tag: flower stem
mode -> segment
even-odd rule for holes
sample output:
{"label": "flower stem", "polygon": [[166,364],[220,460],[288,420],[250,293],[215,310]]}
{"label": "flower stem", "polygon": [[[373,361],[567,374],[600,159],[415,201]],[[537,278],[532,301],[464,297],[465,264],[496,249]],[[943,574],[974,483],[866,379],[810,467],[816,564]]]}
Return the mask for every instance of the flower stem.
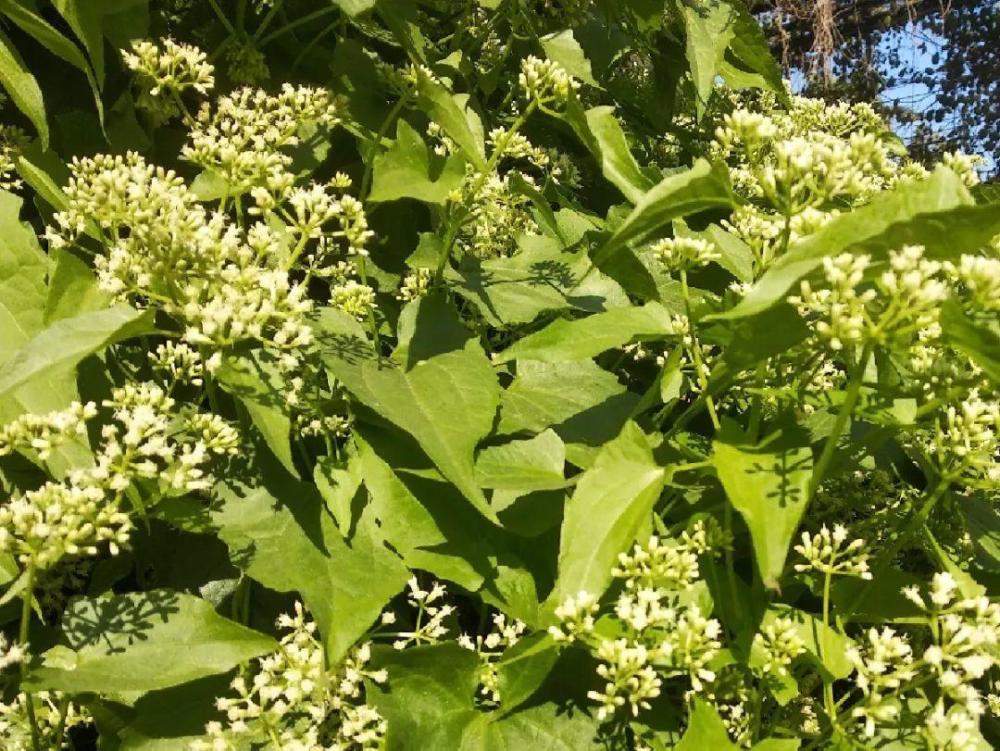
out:
{"label": "flower stem", "polygon": [[[26,650],[29,641],[32,604],[35,579],[35,564],[32,560],[28,565],[25,587],[22,596],[22,605],[19,632],[19,644],[21,648]],[[25,692],[25,705],[31,731],[32,747],[33,751],[40,751],[40,745],[38,727],[35,713],[34,698],[30,693]],[[26,652],[20,664],[20,673],[22,681],[27,677],[28,667],[27,662],[28,656]]]}
{"label": "flower stem", "polygon": [[812,498],[822,482],[828,470],[840,438],[846,428],[858,399],[866,370],[873,348],[871,342],[866,342],[863,348],[857,365],[850,379],[843,403],[819,458],[814,468],[810,481],[808,499]]}

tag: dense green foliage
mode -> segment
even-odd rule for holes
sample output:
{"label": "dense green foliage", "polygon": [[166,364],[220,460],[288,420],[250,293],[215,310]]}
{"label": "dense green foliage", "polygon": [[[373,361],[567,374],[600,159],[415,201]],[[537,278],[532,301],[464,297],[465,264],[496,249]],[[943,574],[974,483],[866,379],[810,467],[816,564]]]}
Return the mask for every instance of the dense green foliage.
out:
{"label": "dense green foliage", "polygon": [[913,162],[873,108],[790,97],[757,23],[739,0],[407,0],[106,2],[0,0],[0,82],[9,95],[0,153],[0,682],[0,740],[5,749],[213,750],[542,749],[991,749],[1000,705],[1000,513],[1000,210],[964,155],[949,153],[933,171]]}

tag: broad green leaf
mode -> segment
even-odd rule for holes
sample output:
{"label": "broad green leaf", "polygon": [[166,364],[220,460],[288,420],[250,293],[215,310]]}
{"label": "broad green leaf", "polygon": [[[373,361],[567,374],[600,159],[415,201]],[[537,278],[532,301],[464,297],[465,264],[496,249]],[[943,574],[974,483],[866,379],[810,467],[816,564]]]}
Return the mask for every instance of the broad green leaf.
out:
{"label": "broad green leaf", "polygon": [[563,442],[555,432],[549,429],[528,440],[518,440],[497,446],[487,447],[480,452],[476,462],[476,471],[481,487],[523,491],[557,489],[566,485],[564,477],[565,449]]}
{"label": "broad green leaf", "polygon": [[714,243],[721,257],[718,264],[730,272],[740,281],[749,282],[753,280],[753,253],[749,246],[737,237],[716,224],[712,224],[700,235]]}
{"label": "broad green leaf", "polygon": [[100,88],[89,63],[81,51],[74,43],[41,17],[16,0],[0,0],[0,13],[32,37],[49,51],[75,67],[85,75],[91,88],[99,118],[103,124],[104,115]]}
{"label": "broad green leaf", "polygon": [[42,330],[12,355],[0,368],[0,401],[10,398],[19,388],[72,369],[83,359],[125,339],[154,332],[152,312],[140,312],[127,305],[118,305],[108,309],[89,312],[70,318],[63,319]]}
{"label": "broad green leaf", "polygon": [[96,277],[85,261],[66,249],[58,249],[49,253],[55,264],[50,275],[44,314],[46,325],[82,314],[109,308],[112,297],[98,288]]}
{"label": "broad green leaf", "polygon": [[359,469],[370,498],[372,512],[379,521],[379,532],[387,543],[401,555],[409,567],[430,572],[438,577],[452,581],[469,591],[478,591],[491,567],[486,555],[491,552],[488,540],[492,527],[467,504],[455,505],[452,501],[456,491],[444,483],[423,479],[408,473],[397,473],[363,438],[357,437]]}
{"label": "broad green leaf", "polygon": [[547,58],[559,64],[573,77],[591,86],[599,86],[593,75],[591,65],[579,43],[575,38],[572,30],[568,29],[550,34],[541,37],[540,42]]}
{"label": "broad green leaf", "polygon": [[769,738],[756,743],[751,749],[751,751],[798,751],[801,745],[801,739],[789,739]]}
{"label": "broad green leaf", "polygon": [[450,643],[398,651],[378,649],[372,662],[375,667],[388,669],[393,684],[371,688],[369,700],[387,720],[386,751],[408,751],[412,749],[444,749],[460,751],[596,751],[607,747],[598,737],[598,723],[579,708],[569,711],[554,704],[541,704],[510,713],[478,711],[472,701],[478,685],[478,659],[474,653]]}
{"label": "broad green leaf", "polygon": [[796,282],[819,267],[824,258],[844,252],[867,253],[883,259],[889,251],[910,244],[925,245],[929,257],[943,259],[954,258],[962,253],[975,251],[1000,232],[1000,203],[975,206],[967,189],[956,174],[941,166],[929,178],[921,180],[902,180],[893,189],[876,195],[868,204],[837,216],[818,231],[795,244],[773,264],[735,308],[712,317],[723,319],[743,317],[757,313],[785,299]]}
{"label": "broad green leaf", "polygon": [[478,686],[479,659],[476,654],[453,643],[416,647],[400,651],[376,649],[372,667],[388,669],[393,677],[391,686],[375,687],[368,693],[368,701],[387,719],[386,751],[401,751],[411,749],[461,749],[461,739],[466,727],[478,717],[473,705],[473,698]]}
{"label": "broad green leaf", "polygon": [[6,191],[0,191],[0,365],[7,361],[13,354],[42,328],[44,319],[47,260],[45,253],[40,248],[34,232],[29,226],[20,222],[22,199]]}
{"label": "broad green leaf", "polygon": [[617,227],[612,235],[593,255],[594,264],[600,267],[628,244],[642,242],[663,229],[674,219],[708,209],[732,207],[735,203],[726,171],[720,167],[713,167],[707,160],[699,159],[689,170],[668,176],[645,193],[622,223]]}
{"label": "broad green leaf", "polygon": [[6,35],[0,31],[0,84],[6,91],[14,105],[31,121],[38,133],[43,150],[48,148],[49,132],[43,95],[37,81],[26,65],[20,54]]}
{"label": "broad green leaf", "polygon": [[526,637],[505,652],[496,665],[502,710],[508,712],[518,707],[532,697],[550,673],[559,656],[559,648],[550,635],[540,632]]}
{"label": "broad green leaf", "polygon": [[600,449],[593,466],[580,476],[572,497],[566,505],[560,539],[558,580],[548,602],[554,608],[566,597],[584,590],[600,597],[611,581],[611,570],[619,554],[632,544],[642,525],[646,522],[663,488],[665,470],[654,461],[648,437],[631,421],[616,438]]}
{"label": "broad green leaf", "polygon": [[768,88],[778,96],[778,100],[787,106],[789,98],[782,71],[771,52],[767,39],[760,24],[749,11],[743,0],[727,0],[736,12],[735,28],[730,43],[730,50],[738,62],[760,76],[766,83]]}
{"label": "broad green leaf", "polygon": [[461,186],[465,176],[464,162],[461,158],[453,156],[446,158],[434,157],[433,161],[427,145],[416,130],[401,117],[397,122],[396,139],[387,151],[378,154],[374,159],[373,182],[369,200],[377,202],[396,200],[402,198],[412,198],[434,204],[445,203],[453,191]]}
{"label": "broad green leaf", "polygon": [[[115,751],[188,751],[193,740],[204,737],[205,723],[221,720],[222,716],[215,706],[216,698],[230,693],[231,675],[208,676],[192,682],[146,694],[131,707],[108,703],[101,705],[101,711],[113,712],[118,727],[115,735],[121,742]],[[100,715],[96,718],[102,737],[102,744],[109,737],[108,725]]]}
{"label": "broad green leaf", "polygon": [[218,615],[210,604],[198,597],[166,590],[155,590],[121,595],[112,594],[75,600],[62,616],[62,632],[69,646],[57,646],[45,653],[41,667],[32,669],[24,685],[30,690],[55,690],[77,693],[90,692],[100,694],[144,693],[174,686],[206,676],[223,673],[253,658],[272,651],[278,647],[274,639]]}
{"label": "broad green leaf", "polygon": [[680,6],[686,34],[686,54],[696,94],[696,108],[699,120],[703,115],[714,86],[715,80],[727,48],[734,35],[737,15],[732,5],[722,0],[705,0],[697,3],[681,2]]}
{"label": "broad green leaf", "polygon": [[332,456],[321,457],[315,466],[313,478],[317,488],[324,500],[327,508],[333,516],[342,535],[349,536],[354,520],[354,501],[363,481],[361,462],[352,444],[346,460],[342,461]]}
{"label": "broad green leaf", "polygon": [[330,0],[336,5],[342,9],[348,16],[356,16],[374,7],[375,5],[375,0]]}
{"label": "broad green leaf", "polygon": [[447,135],[461,148],[466,158],[478,169],[485,169],[485,140],[481,122],[475,112],[468,107],[468,95],[453,94],[439,81],[432,78],[422,69],[417,68],[418,77],[417,86],[418,102],[431,119],[442,127]]}
{"label": "broad green leaf", "polygon": [[738,751],[739,747],[730,740],[724,723],[713,706],[701,698],[695,698],[694,706],[689,716],[689,724],[680,742],[674,747],[675,751]]}
{"label": "broad green leaf", "polygon": [[978,325],[965,314],[959,305],[952,301],[947,301],[942,307],[940,321],[944,337],[950,344],[966,355],[981,368],[993,382],[1000,384],[1000,334],[984,325]]}
{"label": "broad green leaf", "polygon": [[252,486],[235,480],[218,486],[216,492],[222,504],[213,513],[213,521],[219,526],[219,535],[230,549],[232,558],[249,576],[275,591],[298,593],[317,622],[331,663],[337,662],[374,622],[385,605],[404,585],[409,573],[396,556],[383,547],[369,519],[360,519],[356,532],[349,542],[344,540],[314,486],[287,478],[267,477]]}
{"label": "broad green leaf", "polygon": [[614,108],[610,106],[600,106],[584,111],[578,100],[572,99],[561,114],[562,119],[573,129],[577,136],[588,148],[598,163],[605,178],[619,189],[632,204],[638,204],[646,193],[655,185],[641,170],[630,150],[627,139],[614,113]]}
{"label": "broad green leaf", "polygon": [[[324,364],[361,402],[413,436],[446,477],[489,519],[497,521],[475,479],[473,452],[479,442],[492,428],[500,391],[494,371],[478,342],[470,337],[463,344],[439,336],[439,330],[459,328],[466,334],[451,309],[438,298],[425,298],[412,305],[415,328],[412,341],[399,358],[413,362],[381,361],[353,354],[371,345],[348,333],[337,338],[321,334],[319,338]],[[335,317],[332,313],[326,318],[329,326],[336,327]],[[344,357],[345,347],[352,355]]]}
{"label": "broad green leaf", "polygon": [[808,447],[795,445],[780,435],[757,446],[737,445],[718,440],[713,443],[712,462],[730,502],[743,518],[750,532],[756,561],[765,585],[771,588],[777,587],[791,542],[808,502],[809,483],[812,472],[812,454]]}
{"label": "broad green leaf", "polygon": [[639,397],[627,391],[615,376],[588,359],[576,362],[554,363],[518,360],[516,380],[502,393],[498,433],[505,434],[527,432],[535,434],[551,426],[566,443],[583,443],[593,446],[599,446],[616,435],[628,418]]}
{"label": "broad green leaf", "polygon": [[223,388],[238,399],[246,409],[255,427],[259,430],[267,445],[285,468],[292,476],[299,477],[292,455],[290,439],[291,424],[282,376],[275,366],[252,354],[233,354],[224,359],[221,367],[215,375]]}
{"label": "broad green leaf", "polygon": [[661,339],[674,333],[674,326],[669,312],[660,304],[651,302],[641,307],[618,308],[574,320],[558,319],[540,331],[520,339],[496,357],[496,361],[501,363],[522,359],[549,362],[560,362],[588,359],[610,349],[615,349],[636,340]]}
{"label": "broad green leaf", "polygon": [[498,328],[534,321],[542,312],[573,309],[593,312],[630,305],[627,295],[615,281],[599,272],[587,273],[592,264],[584,251],[568,252],[561,250],[558,240],[536,236],[524,236],[520,242],[521,250],[510,257],[463,263],[458,270],[447,268],[445,274],[453,290],[474,303],[488,322]]}
{"label": "broad green leaf", "polygon": [[104,46],[104,25],[107,17],[124,12],[145,4],[146,0],[103,0],[99,3],[88,0],[53,0],[53,4],[83,44],[89,56],[95,72],[98,85],[103,88],[105,73]]}

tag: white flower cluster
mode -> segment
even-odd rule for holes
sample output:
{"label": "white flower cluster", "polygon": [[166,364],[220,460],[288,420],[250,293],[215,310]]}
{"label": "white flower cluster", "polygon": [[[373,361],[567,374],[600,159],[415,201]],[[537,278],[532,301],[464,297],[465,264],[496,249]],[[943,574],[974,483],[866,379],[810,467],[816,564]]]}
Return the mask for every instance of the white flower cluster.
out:
{"label": "white flower cluster", "polygon": [[834,526],[832,531],[824,524],[816,535],[803,531],[800,544],[795,546],[794,550],[805,559],[805,563],[795,564],[794,569],[799,572],[815,571],[827,576],[850,576],[868,580],[872,578],[868,565],[868,554],[863,540],[855,539],[848,541],[849,533],[845,526],[839,524]]}
{"label": "white flower cluster", "polygon": [[214,85],[214,68],[207,60],[207,54],[192,45],[180,44],[169,38],[160,39],[159,44],[144,40],[132,42],[131,51],[122,51],[124,64],[135,73],[140,90],[136,105],[149,112],[156,122],[163,122],[186,111],[180,97],[185,91],[192,89],[205,96]]}
{"label": "white flower cluster", "polygon": [[516,619],[508,620],[504,613],[495,613],[492,618],[493,629],[484,637],[478,634],[474,640],[464,633],[456,640],[459,645],[477,653],[480,659],[479,679],[480,685],[480,692],[486,703],[493,705],[499,704],[501,699],[498,676],[495,662],[501,658],[505,650],[515,645],[525,633],[527,625]]}
{"label": "white flower cluster", "polygon": [[672,272],[676,272],[706,265],[711,262],[719,260],[721,256],[714,244],[702,238],[688,237],[681,236],[661,239],[653,244],[651,251],[665,268]]}
{"label": "white flower cluster", "polygon": [[[0,189],[11,191],[20,189],[24,183],[17,173],[17,161],[29,140],[25,132],[20,127],[9,125],[0,125]],[[0,95],[0,105],[4,102],[4,98]]]}
{"label": "white flower cluster", "polygon": [[102,444],[95,454],[94,466],[73,470],[65,480],[46,482],[38,488],[13,497],[0,510],[0,550],[13,553],[24,566],[39,570],[49,568],[66,556],[96,555],[105,543],[113,555],[129,542],[132,525],[129,515],[119,508],[123,493],[138,479],[157,480],[166,492],[190,492],[209,488],[210,480],[206,468],[214,457],[235,454],[239,441],[236,431],[217,415],[195,414],[178,424],[174,400],[155,384],[129,384],[116,390],[103,405],[111,409],[114,421],[102,426]]}
{"label": "white flower cluster", "polygon": [[[527,196],[514,190],[510,174],[500,175],[494,172],[484,175],[467,166],[467,175],[462,187],[455,191],[451,199],[463,205],[468,210],[468,218],[462,227],[458,245],[466,253],[476,258],[485,259],[510,256],[517,250],[517,236],[535,226],[529,210],[530,202]],[[527,183],[533,183],[530,175],[520,175]]]}
{"label": "white flower cluster", "polygon": [[758,100],[737,108],[724,117],[708,150],[711,157],[728,162],[733,185],[752,202],[740,207],[722,224],[748,245],[754,255],[754,275],[757,279],[788,246],[816,231],[839,212],[837,204],[861,204],[904,177],[926,175],[924,168],[896,157],[885,134],[888,128],[877,113],[867,104],[826,105],[822,100],[792,96],[789,110],[778,106],[772,95],[758,95]]}
{"label": "white flower cluster", "polygon": [[[918,655],[907,638],[888,627],[868,630],[864,643],[848,650],[847,657],[856,669],[855,681],[864,698],[852,709],[852,715],[860,722],[864,736],[872,737],[881,725],[894,725],[904,710],[911,712],[922,706],[922,734],[931,748],[979,748],[978,718],[986,711],[986,705],[975,683],[997,664],[997,647],[1000,642],[1000,606],[985,597],[961,598],[957,581],[949,573],[937,573],[924,594],[916,587],[905,588],[902,593],[926,614],[930,644]],[[936,700],[912,702],[920,693],[920,685],[932,679],[938,690]]]}
{"label": "white flower cluster", "polygon": [[[251,338],[294,359],[295,351],[311,343],[312,332],[305,319],[313,307],[304,286],[292,281],[286,268],[268,266],[277,263],[283,243],[279,235],[261,222],[245,233],[220,212],[209,213],[177,174],[149,165],[136,153],[120,156],[101,156],[73,161],[65,209],[55,214],[55,225],[46,233],[53,248],[73,242],[95,222],[106,235],[107,254],[94,258],[100,287],[113,295],[143,303],[155,303],[184,323],[183,342],[198,348],[222,349]],[[175,350],[181,370],[191,364],[188,350]]]}
{"label": "white flower cluster", "polygon": [[[81,707],[72,702],[64,702],[64,697],[58,692],[42,692],[32,693],[34,724],[28,717],[28,696],[23,692],[18,693],[8,702],[0,700],[0,743],[5,751],[35,751],[40,748],[53,751],[60,751],[71,748],[68,731],[74,727],[88,724],[92,721],[90,715]],[[37,744],[33,739],[32,726],[37,729]]]}
{"label": "white flower cluster", "polygon": [[188,383],[195,386],[201,386],[206,367],[198,351],[185,343],[169,340],[148,354],[154,369],[161,372],[169,378],[171,384],[182,383]]}
{"label": "white flower cluster", "polygon": [[994,490],[1000,482],[1000,403],[996,399],[984,400],[977,389],[972,389],[964,400],[957,406],[949,405],[938,419],[937,430],[932,430],[929,447],[944,475],[954,480],[961,480],[970,486]]}
{"label": "white flower cluster", "polygon": [[800,636],[794,622],[790,618],[779,617],[765,626],[754,636],[753,647],[760,656],[760,670],[764,675],[788,676],[788,668],[797,657],[805,652],[805,643]]}
{"label": "white flower cluster", "polygon": [[205,102],[197,115],[187,143],[181,150],[182,158],[222,178],[232,196],[237,196],[261,186],[271,192],[280,192],[291,187],[294,177],[290,170],[293,158],[286,150],[300,143],[305,124],[310,123],[324,127],[332,127],[338,122],[337,109],[330,93],[324,89],[284,84],[280,92],[274,96],[261,89],[242,88],[218,99],[214,108]]}
{"label": "white flower cluster", "polygon": [[653,537],[644,545],[636,544],[631,553],[620,553],[618,566],[612,571],[614,577],[623,580],[623,589],[614,605],[614,613],[623,635],[615,639],[600,637],[594,632],[595,617],[599,611],[598,599],[585,592],[566,599],[554,610],[560,625],[550,627],[549,632],[556,641],[565,644],[580,642],[589,647],[600,661],[596,672],[603,682],[603,691],[589,691],[588,696],[599,704],[598,718],[607,720],[624,707],[633,716],[650,707],[650,701],[660,694],[665,681],[677,678],[685,679],[694,691],[703,691],[717,676],[709,666],[721,648],[721,623],[705,616],[691,598],[680,596],[694,589],[698,581],[698,554],[707,550],[706,529],[699,527],[675,541]]}
{"label": "white flower cluster", "polygon": [[[446,588],[438,582],[434,582],[429,590],[422,589],[415,575],[407,583],[408,589],[407,598],[409,603],[417,612],[415,616],[413,630],[397,632],[393,647],[399,651],[413,645],[437,643],[450,630],[444,621],[456,611],[452,605],[437,604],[447,596]],[[386,612],[381,619],[383,624],[395,623],[394,613]]]}
{"label": "white flower cluster", "polygon": [[822,259],[826,286],[816,290],[807,279],[800,282],[800,295],[789,297],[789,302],[798,308],[800,315],[812,321],[817,336],[835,351],[872,341],[908,352],[915,370],[930,368],[935,358],[935,343],[940,339],[941,331],[938,321],[941,303],[948,297],[948,287],[942,279],[943,264],[925,258],[923,246],[905,246],[889,254],[889,268],[873,279],[872,286],[858,291],[872,262],[871,256],[846,253]]}
{"label": "white flower cluster", "polygon": [[47,460],[53,449],[64,443],[86,435],[86,422],[97,414],[96,404],[92,402],[85,403],[73,402],[69,408],[42,415],[27,413],[0,427],[0,457],[15,451],[33,450],[41,462]]}
{"label": "white flower cluster", "polygon": [[412,271],[405,276],[396,295],[397,299],[403,302],[409,302],[424,296],[429,291],[432,278],[432,270],[424,268],[420,268]]}
{"label": "white flower cluster", "polygon": [[523,96],[529,101],[544,105],[554,104],[558,105],[565,104],[573,93],[580,88],[580,83],[567,73],[561,65],[553,61],[536,57],[532,55],[522,59],[519,81]]}
{"label": "white flower cluster", "polygon": [[364,644],[356,648],[334,669],[327,668],[324,648],[315,636],[316,626],[307,616],[300,602],[295,604],[295,615],[283,615],[276,621],[279,628],[289,630],[281,639],[278,651],[257,660],[251,675],[235,677],[230,686],[238,696],[218,698],[217,707],[226,717],[226,722],[211,722],[206,727],[206,738],[192,741],[190,751],[236,751],[257,746],[294,751],[375,751],[383,747],[386,723],[377,710],[364,702],[364,679],[383,684],[389,678],[384,670],[371,671],[367,666],[371,658],[370,645]]}
{"label": "white flower cluster", "polygon": [[963,254],[957,265],[950,262],[944,265],[950,277],[961,287],[968,298],[969,306],[972,310],[987,313],[995,313],[1000,311],[1000,258]]}

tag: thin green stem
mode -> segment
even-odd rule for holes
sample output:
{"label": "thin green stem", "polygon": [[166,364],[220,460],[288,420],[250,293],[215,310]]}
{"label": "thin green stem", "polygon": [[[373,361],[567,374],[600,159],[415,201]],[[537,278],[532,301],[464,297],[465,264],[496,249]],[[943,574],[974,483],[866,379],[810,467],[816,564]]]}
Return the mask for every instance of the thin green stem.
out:
{"label": "thin green stem", "polygon": [[232,36],[236,36],[236,30],[221,9],[216,0],[208,0],[209,4],[220,21],[229,34]]}
{"label": "thin green stem", "polygon": [[687,273],[685,269],[681,269],[680,276],[682,295],[685,307],[685,313],[688,323],[688,328],[692,342],[690,350],[694,363],[698,382],[705,396],[705,403],[714,428],[717,432],[721,427],[712,396],[708,392],[708,381],[704,374],[705,368],[695,327],[691,314],[690,294],[687,279]]}
{"label": "thin green stem", "polygon": [[[25,587],[22,593],[22,604],[19,628],[19,646],[26,651],[29,642],[32,605],[36,570],[33,561],[28,564]],[[30,726],[33,751],[40,751],[39,731],[35,712],[34,699],[32,694],[25,692],[25,699],[26,711]],[[28,667],[28,658],[27,653],[20,663],[20,673],[22,681],[27,677]]]}
{"label": "thin green stem", "polygon": [[[823,600],[823,632],[820,642],[821,660],[825,663],[829,658],[829,652],[828,635],[830,627],[830,611],[832,574],[827,570],[824,575]],[[836,727],[837,721],[836,706],[834,702],[832,679],[823,675],[824,708],[832,726]]]}
{"label": "thin green stem", "polygon": [[266,31],[275,17],[282,7],[284,0],[276,0],[262,20],[252,37],[252,41],[257,42]]}
{"label": "thin green stem", "polygon": [[332,5],[331,6],[315,11],[290,22],[264,37],[260,42],[260,46],[264,46],[280,36],[291,31],[300,26],[322,17],[338,10],[338,6]]}
{"label": "thin green stem", "polygon": [[873,350],[873,346],[870,341],[864,345],[856,367],[850,378],[845,397],[820,456],[815,465],[809,487],[809,498],[812,498],[824,479],[834,455],[840,438],[846,427],[859,397],[866,369]]}

